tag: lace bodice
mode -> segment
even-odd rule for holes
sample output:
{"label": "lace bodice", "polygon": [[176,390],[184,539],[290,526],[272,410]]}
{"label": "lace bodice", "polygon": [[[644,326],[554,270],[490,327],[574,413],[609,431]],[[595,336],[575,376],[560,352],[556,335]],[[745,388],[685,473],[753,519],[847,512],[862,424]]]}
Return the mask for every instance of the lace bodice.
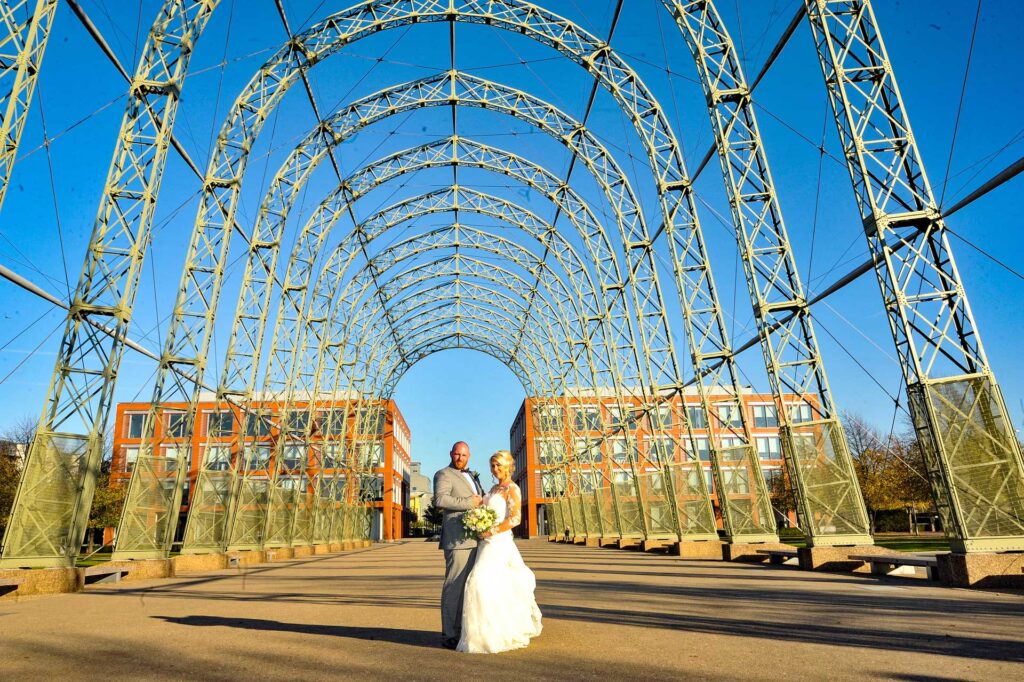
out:
{"label": "lace bodice", "polygon": [[515,483],[510,482],[506,485],[495,485],[488,494],[486,504],[496,512],[499,522],[494,531],[494,535],[509,531],[521,522],[521,491]]}

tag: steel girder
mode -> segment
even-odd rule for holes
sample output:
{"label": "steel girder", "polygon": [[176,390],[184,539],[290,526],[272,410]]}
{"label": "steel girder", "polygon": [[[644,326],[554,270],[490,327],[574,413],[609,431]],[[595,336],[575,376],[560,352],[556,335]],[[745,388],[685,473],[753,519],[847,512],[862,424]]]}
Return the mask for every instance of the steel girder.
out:
{"label": "steel girder", "polygon": [[0,34],[0,122],[0,206],[2,206],[15,161],[21,136],[27,116],[49,35],[53,17],[58,4],[58,0],[1,0],[0,5],[0,21],[5,29]]}
{"label": "steel girder", "polygon": [[[218,0],[166,0],[150,30],[129,93],[127,106],[83,269],[67,317],[64,334],[35,439],[27,455],[4,543],[0,566],[72,566],[82,540],[102,454],[102,442],[144,255],[149,243],[152,219],[184,78],[193,48]],[[191,371],[191,378],[200,382],[200,372]]]}
{"label": "steel girder", "polygon": [[[870,526],[839,415],[832,398],[804,290],[792,251],[756,119],[752,98],[732,39],[712,2],[661,1],[672,13],[697,65],[715,135],[715,147],[720,161],[766,369],[776,406],[783,454],[797,501],[798,518],[809,545],[871,544]],[[811,408],[811,421],[796,422],[790,413],[793,400]],[[735,369],[727,364],[723,376],[738,387]],[[749,447],[753,467],[757,465],[757,454]],[[765,522],[774,521],[768,508]],[[765,531],[775,524],[764,523]]]}
{"label": "steel girder", "polygon": [[940,208],[935,201],[870,1],[866,0],[806,0],[807,12],[832,108],[906,384],[913,421],[923,449],[937,503],[954,551],[1024,550],[1024,460],[1000,390],[989,365],[952,252]]}

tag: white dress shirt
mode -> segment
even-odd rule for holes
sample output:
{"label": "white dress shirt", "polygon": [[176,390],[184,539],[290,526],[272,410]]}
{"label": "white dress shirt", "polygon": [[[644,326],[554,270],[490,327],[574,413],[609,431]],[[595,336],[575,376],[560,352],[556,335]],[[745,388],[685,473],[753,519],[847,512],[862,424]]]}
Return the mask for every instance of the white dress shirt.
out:
{"label": "white dress shirt", "polygon": [[469,472],[465,470],[461,470],[460,472],[465,478],[469,483],[471,488],[476,495],[479,492],[475,481]]}

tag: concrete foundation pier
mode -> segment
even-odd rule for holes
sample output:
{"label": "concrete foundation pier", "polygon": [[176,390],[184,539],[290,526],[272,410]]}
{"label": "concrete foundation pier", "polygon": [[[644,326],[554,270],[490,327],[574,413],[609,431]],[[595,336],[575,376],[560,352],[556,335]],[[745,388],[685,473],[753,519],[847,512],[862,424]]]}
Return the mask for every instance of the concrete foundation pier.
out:
{"label": "concrete foundation pier", "polygon": [[973,553],[969,554],[949,553],[937,554],[939,580],[944,585],[954,587],[975,587],[1024,588],[1024,553]]}
{"label": "concrete foundation pier", "polygon": [[618,547],[619,538],[611,537],[603,537],[598,539],[598,547]]}
{"label": "concrete foundation pier", "polygon": [[669,550],[669,554],[675,556],[685,559],[704,560],[723,560],[723,542],[715,540],[709,540],[707,541],[685,541],[673,543]]}
{"label": "concrete foundation pier", "polygon": [[769,557],[763,554],[758,554],[758,550],[796,550],[796,547],[782,543],[774,543],[770,542],[760,543],[727,543],[723,544],[723,559],[726,561],[732,561],[761,563],[767,561]]}
{"label": "concrete foundation pier", "polygon": [[639,546],[642,541],[640,538],[618,538],[616,545],[618,549],[628,549]]}

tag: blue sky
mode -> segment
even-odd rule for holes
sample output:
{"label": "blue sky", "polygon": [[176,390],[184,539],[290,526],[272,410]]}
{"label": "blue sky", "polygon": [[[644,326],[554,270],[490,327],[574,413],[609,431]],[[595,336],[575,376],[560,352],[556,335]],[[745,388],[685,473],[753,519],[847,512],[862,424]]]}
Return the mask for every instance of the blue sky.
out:
{"label": "blue sky", "polygon": [[[123,111],[126,86],[68,9],[61,3],[0,222],[0,262],[63,297],[77,279]],[[876,10],[932,185],[947,207],[1020,155],[1024,147],[1024,86],[1020,81],[1022,6],[1009,0],[988,0],[982,9],[954,147],[950,155],[976,3],[967,0],[876,2]],[[756,92],[759,120],[798,261],[810,292],[821,288],[865,258],[866,248],[836,137],[808,27],[804,23]],[[447,351],[417,363],[400,381],[396,398],[413,432],[413,453],[427,471],[443,464],[451,441],[466,439],[482,469],[487,454],[508,444],[508,428],[525,393],[510,371],[489,357],[466,351]],[[234,97],[285,37],[272,1],[223,0],[195,52],[175,131],[201,169],[208,163],[211,141]],[[888,430],[901,381],[875,280],[866,276],[815,308],[819,339],[837,403]],[[612,43],[660,99],[692,170],[711,142],[711,130],[690,55],[666,13],[655,0],[628,0]],[[351,45],[310,71],[310,80],[325,115],[358,96],[448,68],[447,25],[427,25],[388,31]],[[2,281],[3,302],[0,335],[0,425],[39,412],[50,377],[64,317],[40,300]],[[526,38],[485,27],[458,26],[458,68],[526,90],[581,118],[592,81],[582,69]],[[131,336],[153,349],[160,348],[197,205],[198,181],[172,152],[159,199],[153,250],[144,268]],[[1003,388],[1013,421],[1020,427],[1024,413],[1024,376],[1018,354],[1024,281],[955,236],[954,248],[987,352]],[[697,181],[700,214],[723,306],[736,346],[750,335],[753,322],[731,233],[721,180],[714,162]],[[1017,272],[1024,272],[1024,236],[1014,201],[1024,188],[1019,177],[949,219],[952,229]],[[292,88],[262,131],[245,178],[239,221],[251,227],[269,178],[314,121],[301,88]],[[450,134],[448,111],[435,109],[397,117],[368,128],[340,148],[339,159],[346,173],[394,151]],[[718,2],[752,78],[799,4],[797,0]],[[563,148],[523,125],[484,110],[460,111],[460,134],[515,151],[564,176],[570,160]],[[130,71],[159,3],[92,0],[81,3]],[[649,213],[655,200],[635,137],[612,99],[601,92],[588,122],[597,136],[615,150]],[[451,178],[447,171],[423,173],[374,192],[356,209],[361,219],[401,196],[441,186]],[[598,35],[606,37],[614,2],[573,0],[542,3]],[[148,399],[155,364],[130,352],[123,360],[116,400]],[[465,173],[464,180],[550,216],[545,200],[481,174]],[[301,30],[347,3],[285,0],[293,30]],[[332,185],[331,174],[320,168],[288,224],[293,232]],[[762,389],[766,384],[756,347],[739,359],[745,382]],[[229,319],[238,288],[236,272],[220,299]],[[594,196],[594,184],[578,168],[571,179],[582,195]],[[223,349],[229,325],[222,320],[213,346]],[[221,359],[215,356],[208,377],[215,381]]]}

